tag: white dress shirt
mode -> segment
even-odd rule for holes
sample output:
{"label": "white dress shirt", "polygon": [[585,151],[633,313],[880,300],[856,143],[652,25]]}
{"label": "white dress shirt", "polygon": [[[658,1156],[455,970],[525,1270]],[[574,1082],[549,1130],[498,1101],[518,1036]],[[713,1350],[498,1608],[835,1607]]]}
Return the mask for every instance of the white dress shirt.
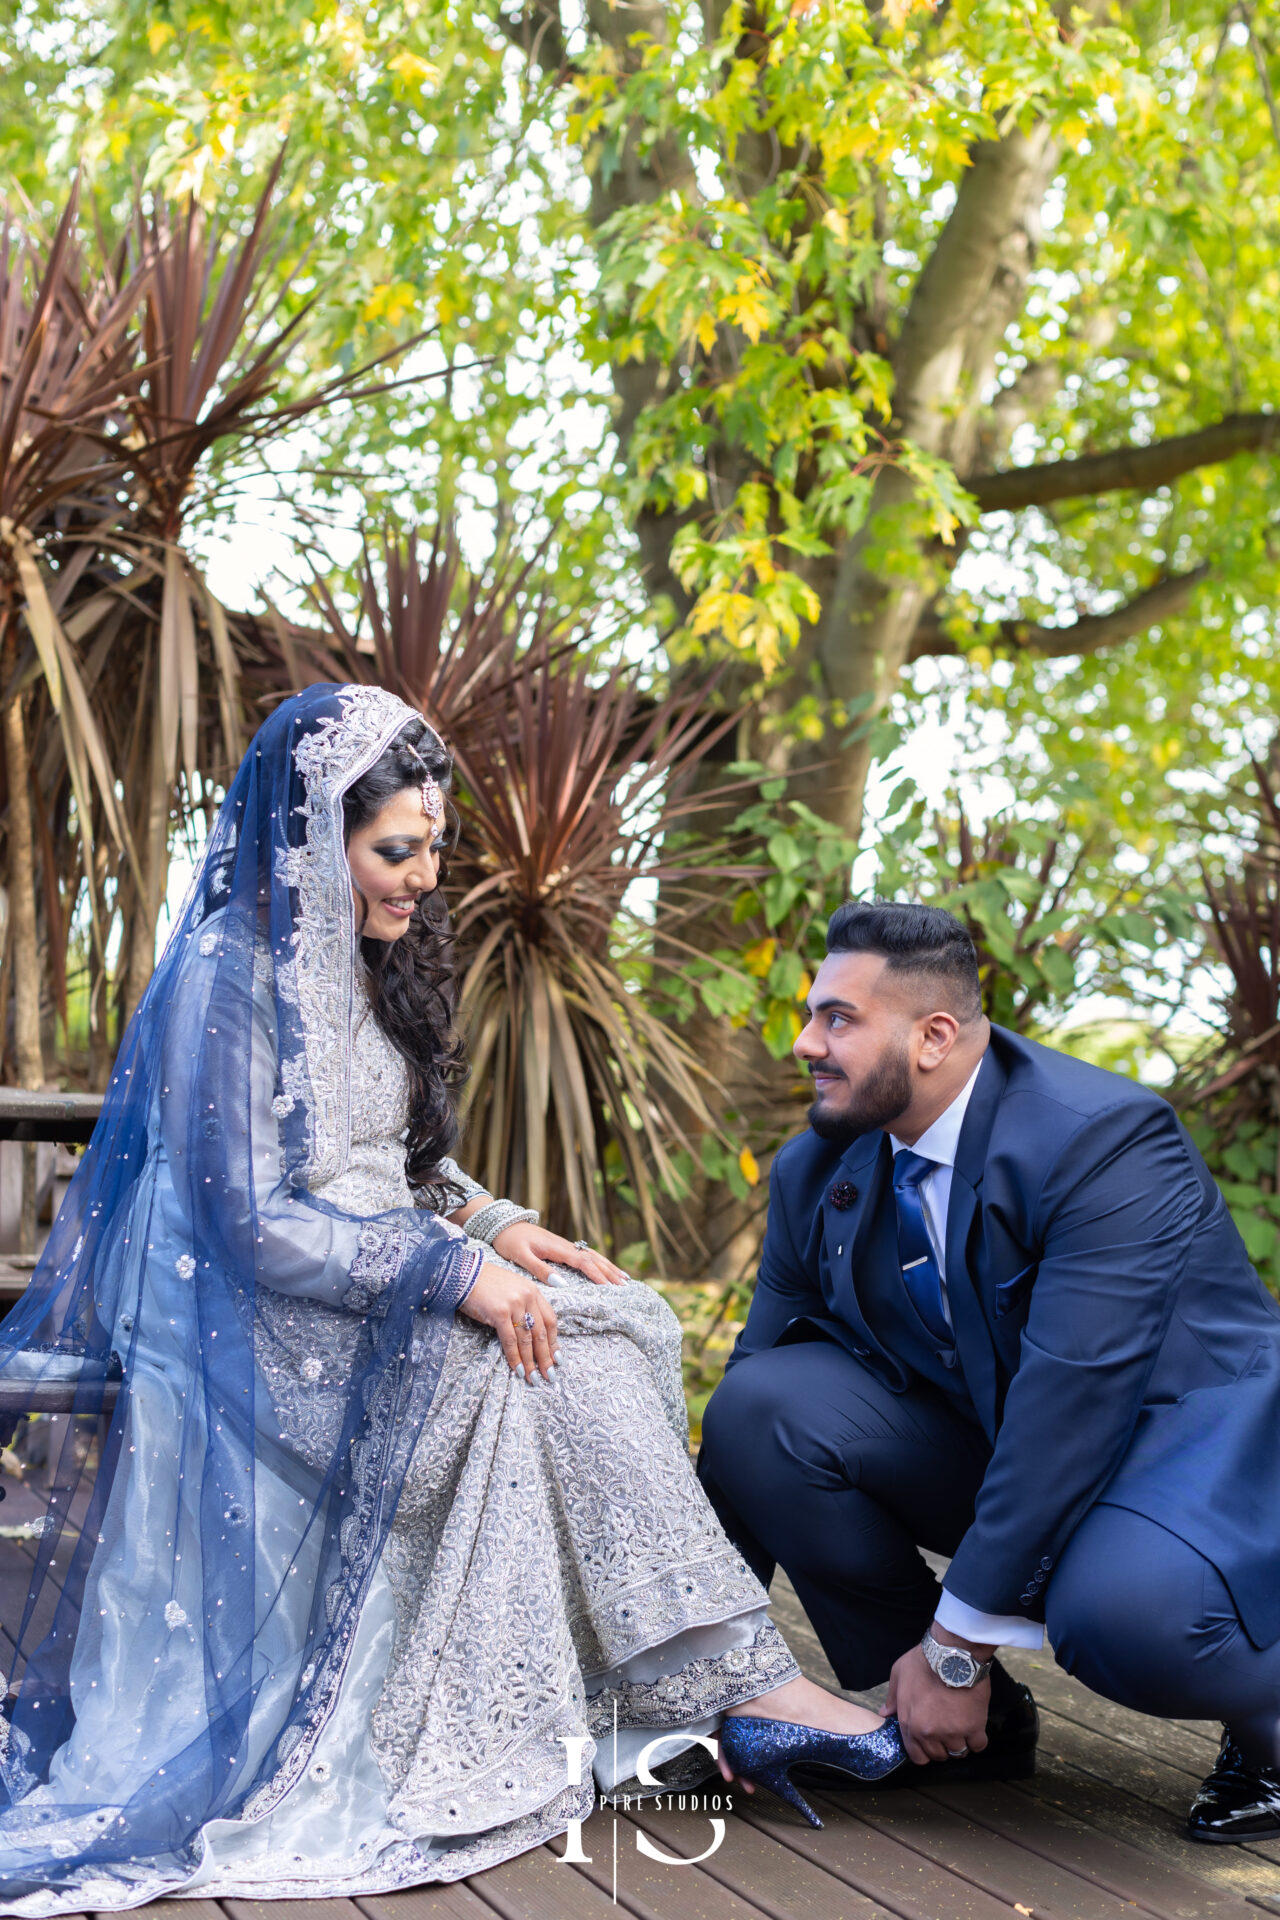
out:
{"label": "white dress shirt", "polygon": [[[946,1227],[955,1158],[963,1121],[981,1065],[981,1061],[957,1096],[912,1146],[889,1134],[894,1154],[909,1150],[937,1163],[934,1169],[920,1180],[918,1189],[942,1284],[943,1304],[950,1323],[945,1257]],[[938,1625],[973,1642],[1036,1649],[1043,1647],[1044,1626],[1021,1616],[999,1616],[980,1612],[951,1593],[945,1584],[935,1613]]]}

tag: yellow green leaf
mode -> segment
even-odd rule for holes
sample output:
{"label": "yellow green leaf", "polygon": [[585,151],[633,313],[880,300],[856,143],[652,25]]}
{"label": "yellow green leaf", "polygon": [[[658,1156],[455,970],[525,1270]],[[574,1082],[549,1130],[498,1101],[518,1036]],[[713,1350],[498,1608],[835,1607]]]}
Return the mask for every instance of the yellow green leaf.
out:
{"label": "yellow green leaf", "polygon": [[387,62],[388,70],[396,75],[407,86],[421,86],[429,82],[434,84],[440,78],[438,68],[419,56],[407,50],[402,50]]}
{"label": "yellow green leaf", "polygon": [[763,978],[770,972],[777,950],[777,938],[769,937],[762,939],[745,949],[742,955],[742,962],[747,972],[758,978]]}

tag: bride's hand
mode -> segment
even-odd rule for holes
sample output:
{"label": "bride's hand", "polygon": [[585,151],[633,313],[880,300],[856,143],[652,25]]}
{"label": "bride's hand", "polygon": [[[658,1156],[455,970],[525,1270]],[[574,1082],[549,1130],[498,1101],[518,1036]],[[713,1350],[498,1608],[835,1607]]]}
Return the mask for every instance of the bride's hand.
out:
{"label": "bride's hand", "polygon": [[523,1220],[503,1230],[493,1241],[495,1250],[524,1268],[539,1280],[548,1278],[551,1264],[574,1268],[596,1284],[624,1284],[629,1276],[600,1254],[586,1247],[580,1247],[545,1229]]}
{"label": "bride's hand", "polygon": [[485,1263],[458,1311],[495,1330],[510,1369],[530,1381],[536,1370],[549,1382],[554,1379],[553,1366],[558,1356],[556,1319],[548,1296],[529,1276]]}

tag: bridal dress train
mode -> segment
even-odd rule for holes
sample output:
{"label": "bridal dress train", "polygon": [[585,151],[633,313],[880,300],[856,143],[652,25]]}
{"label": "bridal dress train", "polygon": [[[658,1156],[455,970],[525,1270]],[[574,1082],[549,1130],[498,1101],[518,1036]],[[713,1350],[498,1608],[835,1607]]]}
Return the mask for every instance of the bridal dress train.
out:
{"label": "bridal dress train", "polygon": [[[83,1413],[99,1411],[116,1355],[124,1376],[93,1484],[71,1489],[72,1451],[42,1540],[0,1732],[0,1912],[30,1916],[134,1906],[160,1895],[322,1898],[460,1878],[543,1842],[589,1812],[597,1790],[631,1785],[644,1744],[667,1733],[656,1769],[671,1786],[707,1777],[713,1763],[694,1737],[798,1670],[765,1613],[766,1595],[718,1526],[688,1461],[678,1323],[645,1285],[597,1286],[560,1268],[554,1290],[562,1359],[553,1385],[513,1377],[492,1331],[455,1313],[484,1252],[441,1215],[482,1191],[446,1161],[429,1191],[406,1184],[407,1068],[374,1019],[361,984],[342,835],[342,795],[413,715],[381,690],[320,687],[284,703],[254,741],[220,814],[183,915],[123,1046],[101,1121],[26,1297],[0,1330],[0,1381],[77,1376]],[[586,1738],[581,1784],[573,1785],[565,1742]]]}

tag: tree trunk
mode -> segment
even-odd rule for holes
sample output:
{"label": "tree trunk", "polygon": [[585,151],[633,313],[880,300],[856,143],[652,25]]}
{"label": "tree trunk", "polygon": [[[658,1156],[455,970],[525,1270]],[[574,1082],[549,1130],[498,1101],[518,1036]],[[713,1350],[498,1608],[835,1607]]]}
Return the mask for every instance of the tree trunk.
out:
{"label": "tree trunk", "polygon": [[[975,146],[951,213],[913,292],[892,357],[895,378],[894,433],[967,472],[977,445],[984,398],[1006,330],[1021,309],[1039,235],[1039,212],[1057,160],[1057,147],[1044,124]],[[913,483],[900,468],[885,468],[876,481],[865,526],[827,562],[817,584],[823,612],[796,665],[806,674],[816,667],[820,685],[837,708],[875,714],[889,701],[905,666],[922,616],[943,581],[943,557],[931,529],[917,523]],[[870,753],[865,736],[840,747],[838,766],[831,767],[836,728],[821,742],[798,748],[799,789],[814,807],[856,836],[860,828]],[[916,553],[909,576],[885,577],[875,557],[886,545]]]}

